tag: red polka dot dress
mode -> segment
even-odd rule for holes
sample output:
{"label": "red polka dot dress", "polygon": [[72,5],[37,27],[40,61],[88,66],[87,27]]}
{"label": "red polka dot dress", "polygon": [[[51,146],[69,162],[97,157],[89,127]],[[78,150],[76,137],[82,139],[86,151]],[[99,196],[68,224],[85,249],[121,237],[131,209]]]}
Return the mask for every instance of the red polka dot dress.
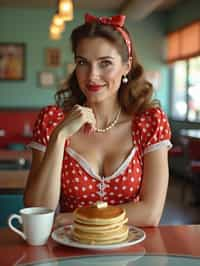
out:
{"label": "red polka dot dress", "polygon": [[[100,176],[95,173],[87,161],[83,157],[70,147],[70,140],[66,140],[65,144],[61,176],[61,186],[60,209],[63,212],[71,212],[76,208],[82,206],[90,205],[94,203],[98,200],[102,200],[107,202],[112,205],[121,204],[129,202],[135,202],[139,200],[139,194],[141,186],[143,169],[143,154],[156,150],[163,146],[171,147],[170,139],[171,135],[169,124],[166,116],[160,108],[152,108],[134,117],[132,121],[132,130],[133,148],[125,160],[115,172],[110,176]],[[63,110],[56,106],[48,106],[42,109],[35,124],[33,132],[33,137],[31,143],[27,146],[45,152],[51,134],[54,128],[63,120],[64,116]]]}

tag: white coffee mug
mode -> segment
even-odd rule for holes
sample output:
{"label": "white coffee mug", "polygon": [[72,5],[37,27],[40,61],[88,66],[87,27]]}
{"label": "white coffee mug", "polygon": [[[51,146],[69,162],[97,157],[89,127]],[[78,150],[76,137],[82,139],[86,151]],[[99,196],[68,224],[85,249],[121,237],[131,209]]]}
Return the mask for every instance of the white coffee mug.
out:
{"label": "white coffee mug", "polygon": [[[11,229],[12,230],[18,234],[31,245],[44,245],[47,241],[50,235],[52,229],[54,218],[54,211],[51,209],[43,207],[29,207],[31,208],[26,208],[22,209],[19,211],[20,215],[16,214],[12,214],[9,218],[8,220],[8,224]],[[12,221],[13,219],[17,219],[19,223],[23,225],[23,231],[20,230],[13,226]]]}

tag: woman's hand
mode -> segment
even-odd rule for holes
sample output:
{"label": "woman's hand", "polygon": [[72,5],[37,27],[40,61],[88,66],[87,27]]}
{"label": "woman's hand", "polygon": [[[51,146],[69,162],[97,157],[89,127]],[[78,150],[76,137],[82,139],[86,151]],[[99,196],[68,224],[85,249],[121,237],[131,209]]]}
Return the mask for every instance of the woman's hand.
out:
{"label": "woman's hand", "polygon": [[67,225],[72,224],[73,220],[73,214],[71,213],[60,213],[55,217],[54,226],[53,225],[54,229]]}
{"label": "woman's hand", "polygon": [[78,131],[84,126],[84,131],[85,133],[89,133],[95,129],[96,121],[94,114],[91,108],[85,107],[79,105],[75,105],[64,120],[59,124],[55,131],[58,130],[56,131],[62,132],[64,136],[69,136],[69,137],[73,135]]}

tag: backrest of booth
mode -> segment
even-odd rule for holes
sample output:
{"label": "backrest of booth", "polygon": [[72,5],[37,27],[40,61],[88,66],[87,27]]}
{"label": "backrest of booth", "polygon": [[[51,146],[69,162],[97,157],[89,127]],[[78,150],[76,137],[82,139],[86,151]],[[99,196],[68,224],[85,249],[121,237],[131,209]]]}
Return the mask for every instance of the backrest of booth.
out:
{"label": "backrest of booth", "polygon": [[27,110],[25,109],[21,110],[14,109],[10,110],[0,110],[0,130],[2,130],[5,132],[4,136],[0,136],[0,149],[3,148],[7,148],[12,145],[23,144],[27,144],[29,141],[32,134],[32,130],[36,119],[39,112],[39,110]]}

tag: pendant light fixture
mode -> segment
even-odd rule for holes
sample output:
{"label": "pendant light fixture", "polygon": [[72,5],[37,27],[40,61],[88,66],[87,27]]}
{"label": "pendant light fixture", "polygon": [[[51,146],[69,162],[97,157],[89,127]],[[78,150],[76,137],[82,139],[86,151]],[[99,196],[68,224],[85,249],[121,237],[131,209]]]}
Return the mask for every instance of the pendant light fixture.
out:
{"label": "pendant light fixture", "polygon": [[53,24],[51,24],[49,30],[49,35],[50,39],[55,40],[59,40],[61,37],[61,32],[60,28],[56,26]]}
{"label": "pendant light fixture", "polygon": [[49,35],[50,39],[54,40],[58,40],[61,38],[61,34],[65,29],[65,21],[69,21],[73,20],[73,4],[72,0],[57,0],[57,8],[56,13],[53,17],[52,21],[49,28]]}
{"label": "pendant light fixture", "polygon": [[52,24],[59,28],[62,33],[65,29],[65,23],[63,19],[59,14],[55,14],[53,17]]}
{"label": "pendant light fixture", "polygon": [[58,11],[59,15],[63,18],[64,21],[69,21],[73,20],[73,4],[72,0],[59,0],[58,3]]}

